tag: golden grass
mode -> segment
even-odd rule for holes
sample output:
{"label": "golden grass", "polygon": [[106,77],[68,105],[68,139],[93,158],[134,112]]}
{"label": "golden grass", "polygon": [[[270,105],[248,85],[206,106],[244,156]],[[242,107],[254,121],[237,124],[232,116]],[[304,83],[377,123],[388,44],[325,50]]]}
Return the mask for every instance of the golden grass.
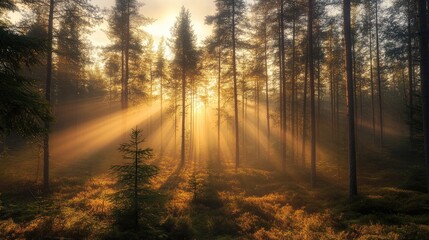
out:
{"label": "golden grass", "polygon": [[[386,188],[371,192],[363,199],[350,205],[343,201],[332,202],[334,190],[321,188],[314,190],[308,189],[304,186],[289,182],[283,177],[272,172],[247,168],[239,169],[215,169],[208,166],[190,167],[189,164],[180,169],[175,161],[166,158],[161,161],[153,161],[160,167],[160,174],[152,184],[166,193],[168,198],[163,219],[164,229],[170,238],[193,239],[309,239],[429,239],[429,224],[424,222],[427,216],[416,213],[407,213],[428,206],[425,198],[415,192],[402,190],[395,188]],[[102,175],[83,182],[76,179],[60,179],[56,181],[57,189],[45,203],[39,205],[44,208],[27,221],[16,221],[13,216],[0,220],[0,239],[27,239],[49,237],[53,238],[66,237],[78,239],[100,239],[112,229],[113,220],[112,213],[113,205],[108,196],[113,193],[115,181],[110,175]],[[377,207],[391,204],[393,209],[401,200],[410,205],[390,214],[388,206],[386,212],[378,213]],[[394,214],[401,214],[399,218],[404,220],[397,222],[388,222],[390,217],[396,219]],[[32,209],[25,209],[15,214],[24,214]],[[6,209],[10,206],[4,203]]]}

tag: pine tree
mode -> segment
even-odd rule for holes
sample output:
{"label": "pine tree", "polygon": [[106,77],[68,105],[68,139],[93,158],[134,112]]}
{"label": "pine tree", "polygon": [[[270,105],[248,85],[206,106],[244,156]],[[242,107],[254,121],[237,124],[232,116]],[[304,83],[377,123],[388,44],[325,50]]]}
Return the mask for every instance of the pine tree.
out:
{"label": "pine tree", "polygon": [[115,213],[118,227],[120,231],[125,231],[134,230],[136,234],[147,237],[156,232],[156,228],[159,223],[160,208],[162,205],[162,195],[151,186],[153,178],[157,175],[159,170],[156,166],[148,164],[145,162],[152,157],[152,149],[148,148],[140,148],[144,140],[141,129],[135,128],[131,132],[129,141],[120,145],[119,150],[123,155],[124,164],[119,165],[115,165],[111,168],[117,179],[117,192],[112,195],[112,199],[116,206]]}
{"label": "pine tree", "polygon": [[[29,5],[36,15],[34,20],[34,24],[44,27],[47,26],[46,35],[43,33],[46,46],[46,57],[45,55],[46,62],[44,66],[46,67],[45,87],[45,99],[48,103],[49,107],[51,107],[51,93],[53,80],[53,76],[55,68],[53,53],[56,47],[55,42],[56,32],[55,25],[55,20],[64,16],[67,8],[72,5],[76,7],[75,12],[79,12],[79,17],[90,18],[97,18],[98,9],[93,6],[86,0],[63,1],[53,0],[48,0],[44,1],[24,1],[24,3]],[[43,140],[44,167],[43,174],[43,179],[44,191],[45,193],[49,192],[49,166],[50,156],[49,149],[50,137],[48,133],[46,133]],[[45,129],[50,129],[50,121],[45,121]],[[28,22],[33,20],[27,19]],[[46,14],[48,18],[45,18]]]}
{"label": "pine tree", "polygon": [[219,46],[223,50],[227,49],[231,51],[231,58],[230,67],[232,72],[234,116],[235,138],[235,157],[236,167],[239,167],[240,148],[239,145],[239,132],[238,109],[237,63],[236,53],[240,44],[239,38],[241,31],[239,24],[243,21],[245,4],[243,0],[215,0],[216,7],[216,11],[215,15],[206,17],[206,22],[209,24],[214,26],[215,30],[215,39],[218,39]]}
{"label": "pine tree", "polygon": [[16,9],[12,3],[4,2],[0,6],[0,66],[0,101],[0,136],[5,136],[12,132],[17,133],[23,136],[34,136],[47,133],[48,129],[43,124],[52,120],[48,106],[46,102],[38,91],[33,81],[21,75],[21,71],[26,67],[31,67],[39,63],[40,58],[45,53],[46,49],[43,42],[34,38],[24,35],[11,27],[3,16],[6,11]]}
{"label": "pine tree", "polygon": [[85,53],[85,49],[87,46],[84,40],[83,36],[86,31],[88,26],[90,23],[79,11],[79,7],[76,3],[72,3],[65,6],[64,12],[59,24],[60,26],[57,35],[57,48],[58,60],[56,66],[59,91],[58,97],[64,98],[68,96],[73,97],[81,95],[85,84],[83,82],[84,78],[85,66],[88,60],[88,58]]}
{"label": "pine tree", "polygon": [[138,27],[147,23],[149,20],[139,14],[140,4],[135,0],[116,0],[115,5],[111,10],[109,18],[109,28],[108,35],[113,44],[105,50],[119,52],[121,56],[120,58],[121,66],[121,107],[124,109],[128,108],[129,94],[129,84],[131,68],[130,67],[130,63],[135,53],[141,51]]}
{"label": "pine tree", "polygon": [[172,51],[174,54],[173,64],[174,68],[173,70],[180,75],[181,79],[182,89],[182,125],[181,130],[182,134],[181,139],[181,165],[183,166],[185,162],[185,141],[186,109],[186,96],[187,84],[190,78],[195,72],[197,68],[198,57],[198,53],[196,49],[196,38],[191,26],[190,13],[183,7],[177,19],[173,29],[171,43],[172,41]]}

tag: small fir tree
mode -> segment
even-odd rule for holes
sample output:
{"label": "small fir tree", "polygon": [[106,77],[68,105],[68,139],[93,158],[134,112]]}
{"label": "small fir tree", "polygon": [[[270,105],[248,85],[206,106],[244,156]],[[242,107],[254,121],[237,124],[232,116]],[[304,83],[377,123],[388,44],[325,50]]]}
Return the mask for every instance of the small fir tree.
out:
{"label": "small fir tree", "polygon": [[156,228],[159,224],[162,195],[156,190],[151,187],[152,180],[158,173],[158,167],[148,164],[144,162],[152,157],[152,149],[148,148],[143,149],[139,146],[145,141],[142,135],[142,131],[137,128],[132,130],[129,141],[120,145],[119,150],[123,155],[124,164],[112,166],[112,170],[117,178],[117,192],[111,196],[116,205],[115,215],[119,232],[125,232],[134,231],[135,237],[142,236],[157,236]]}

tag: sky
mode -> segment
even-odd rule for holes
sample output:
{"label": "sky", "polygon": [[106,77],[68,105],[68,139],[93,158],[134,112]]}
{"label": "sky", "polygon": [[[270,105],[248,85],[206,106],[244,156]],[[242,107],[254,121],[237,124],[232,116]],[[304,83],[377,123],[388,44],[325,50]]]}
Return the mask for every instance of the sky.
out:
{"label": "sky", "polygon": [[[205,16],[215,14],[215,5],[213,0],[146,0],[144,1],[138,1],[144,4],[140,9],[140,13],[144,16],[156,20],[152,23],[143,29],[153,36],[155,41],[155,47],[163,36],[166,39],[170,37],[170,31],[174,24],[182,6],[189,10],[191,14],[192,22],[194,31],[197,37],[197,41],[200,43],[211,34],[211,27],[204,24]],[[107,25],[106,22],[96,28],[89,38],[93,45],[97,47],[105,46],[109,41],[103,29],[106,29]],[[92,3],[102,8],[110,9],[114,4],[115,0],[91,0]]]}

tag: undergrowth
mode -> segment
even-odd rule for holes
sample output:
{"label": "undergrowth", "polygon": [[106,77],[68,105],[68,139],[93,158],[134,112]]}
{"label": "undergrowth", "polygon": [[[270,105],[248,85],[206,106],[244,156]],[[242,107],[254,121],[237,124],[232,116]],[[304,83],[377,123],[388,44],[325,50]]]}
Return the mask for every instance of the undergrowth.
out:
{"label": "undergrowth", "polygon": [[[370,187],[362,188],[360,197],[352,200],[347,199],[346,191],[332,183],[321,184],[315,189],[310,188],[305,179],[291,179],[281,174],[252,168],[232,169],[213,168],[209,165],[196,168],[185,166],[179,170],[172,160],[164,159],[159,165],[160,175],[153,184],[168,196],[161,223],[164,234],[160,235],[159,239],[327,239],[429,239],[429,199],[425,193],[400,187]],[[53,193],[47,197],[43,196],[38,185],[25,182],[15,185],[14,189],[2,189],[0,216],[0,239],[58,239],[62,238],[79,239],[120,239],[128,236],[114,234],[114,219],[112,215],[113,203],[107,198],[113,192],[115,180],[111,176],[102,175],[88,180],[68,178],[57,178],[53,184]]]}

